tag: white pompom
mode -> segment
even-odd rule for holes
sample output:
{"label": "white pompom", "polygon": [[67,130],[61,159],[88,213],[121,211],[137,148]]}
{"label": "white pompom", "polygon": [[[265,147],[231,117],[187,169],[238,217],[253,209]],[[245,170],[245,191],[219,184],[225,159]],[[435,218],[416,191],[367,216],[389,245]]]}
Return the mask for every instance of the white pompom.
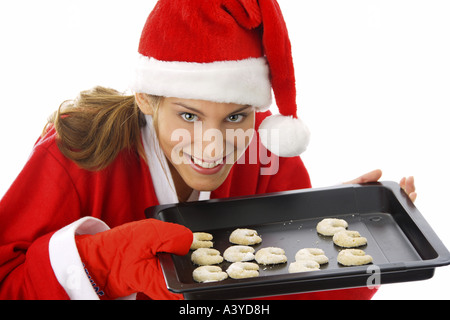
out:
{"label": "white pompom", "polygon": [[309,144],[310,132],[306,125],[299,119],[296,119],[291,116],[273,115],[263,120],[258,130],[260,134],[261,141],[264,146],[273,153],[281,157],[292,157],[297,156],[304,152]]}

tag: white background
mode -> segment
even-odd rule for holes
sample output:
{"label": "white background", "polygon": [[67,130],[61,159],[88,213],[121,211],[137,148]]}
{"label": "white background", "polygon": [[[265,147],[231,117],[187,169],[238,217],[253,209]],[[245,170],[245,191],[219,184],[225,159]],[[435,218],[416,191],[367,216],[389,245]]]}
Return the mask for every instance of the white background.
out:
{"label": "white background", "polygon": [[[403,176],[415,175],[418,194],[416,205],[446,245],[450,249],[449,187],[450,177],[449,113],[450,101],[450,2],[445,0],[376,0],[340,0],[279,0],[290,32],[297,77],[299,114],[308,124],[312,132],[311,145],[303,157],[315,187],[328,186],[355,178],[365,172],[378,168],[384,171],[383,180],[399,181]],[[0,1],[0,88],[1,92],[0,123],[0,197],[4,194],[23,166],[48,117],[64,100],[74,98],[79,91],[98,85],[108,86],[123,91],[127,90],[130,68],[134,60],[142,27],[155,2],[150,0],[119,1],[115,0],[40,0]],[[449,299],[450,267],[438,268],[432,280],[382,286],[376,299]]]}

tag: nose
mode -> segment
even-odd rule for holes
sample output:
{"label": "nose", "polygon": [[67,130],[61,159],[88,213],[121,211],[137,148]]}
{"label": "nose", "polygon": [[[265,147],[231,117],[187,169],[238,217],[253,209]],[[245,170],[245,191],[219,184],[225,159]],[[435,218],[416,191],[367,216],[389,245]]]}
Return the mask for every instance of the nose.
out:
{"label": "nose", "polygon": [[217,161],[225,156],[226,145],[225,130],[220,129],[217,125],[206,125],[202,121],[197,124],[196,122],[194,129],[194,156],[205,161]]}

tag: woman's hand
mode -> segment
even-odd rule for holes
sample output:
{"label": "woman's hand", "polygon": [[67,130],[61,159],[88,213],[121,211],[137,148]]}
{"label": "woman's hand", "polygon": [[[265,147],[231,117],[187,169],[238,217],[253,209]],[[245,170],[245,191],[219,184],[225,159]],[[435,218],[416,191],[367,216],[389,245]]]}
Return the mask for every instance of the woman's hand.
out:
{"label": "woman's hand", "polygon": [[400,181],[400,183],[399,183],[401,187],[409,196],[413,203],[415,201],[417,197],[417,193],[415,191],[415,185],[414,178],[413,176],[407,177],[409,178],[403,177]]}
{"label": "woman's hand", "polygon": [[[380,179],[382,175],[382,171],[378,169],[367,173],[353,180],[343,183],[346,184],[358,184],[372,182],[376,182]],[[407,193],[413,203],[415,201],[417,197],[417,193],[415,191],[415,186],[414,177],[411,176],[407,178],[403,177],[400,181],[400,185],[403,190]]]}

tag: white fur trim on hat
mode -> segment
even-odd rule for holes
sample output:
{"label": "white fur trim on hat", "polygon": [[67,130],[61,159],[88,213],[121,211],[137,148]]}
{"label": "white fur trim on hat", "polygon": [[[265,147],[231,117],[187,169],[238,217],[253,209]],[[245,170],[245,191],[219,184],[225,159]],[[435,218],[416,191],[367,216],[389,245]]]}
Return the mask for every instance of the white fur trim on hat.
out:
{"label": "white fur trim on hat", "polygon": [[204,100],[225,103],[232,103],[255,106],[259,111],[268,109],[272,100],[271,85],[269,75],[269,68],[265,58],[252,58],[235,61],[220,61],[209,63],[175,62],[160,61],[139,54],[134,76],[130,88],[134,91],[160,96]]}
{"label": "white fur trim on hat", "polygon": [[273,115],[264,119],[259,128],[260,138],[263,145],[273,153],[281,157],[290,157],[297,156],[304,152],[309,144],[310,132],[306,125],[299,119],[294,118],[291,116]]}

